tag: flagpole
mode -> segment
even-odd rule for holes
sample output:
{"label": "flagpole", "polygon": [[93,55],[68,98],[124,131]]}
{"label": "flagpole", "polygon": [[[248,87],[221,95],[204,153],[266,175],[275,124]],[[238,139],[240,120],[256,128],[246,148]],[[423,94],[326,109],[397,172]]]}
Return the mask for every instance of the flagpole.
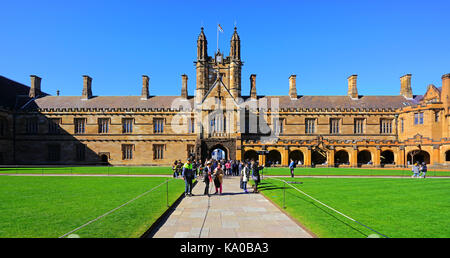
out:
{"label": "flagpole", "polygon": [[217,51],[215,52],[218,52],[219,36],[219,26],[218,28],[219,24],[217,27]]}

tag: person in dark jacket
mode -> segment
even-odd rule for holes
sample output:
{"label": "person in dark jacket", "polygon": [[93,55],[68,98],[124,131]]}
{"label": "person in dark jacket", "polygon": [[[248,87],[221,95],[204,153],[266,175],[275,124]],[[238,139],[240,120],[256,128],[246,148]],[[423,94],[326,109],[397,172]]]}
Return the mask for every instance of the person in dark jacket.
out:
{"label": "person in dark jacket", "polygon": [[255,185],[254,183],[253,191],[254,193],[258,193],[258,185],[260,182],[260,178],[258,162],[253,160],[252,160],[251,164],[252,176],[252,180],[253,178]]}
{"label": "person in dark jacket", "polygon": [[191,161],[189,158],[186,163],[183,165],[182,172],[182,176],[185,182],[185,196],[192,196],[192,191],[193,183],[192,181],[194,177],[192,167]]}
{"label": "person in dark jacket", "polygon": [[422,173],[421,176],[423,178],[427,177],[426,176],[427,171],[427,167],[425,162],[424,161],[420,167],[420,172]]}
{"label": "person in dark jacket", "polygon": [[204,195],[208,195],[209,197],[209,189],[211,178],[212,173],[211,162],[207,162],[207,164],[205,168],[203,170],[203,181],[205,184]]}

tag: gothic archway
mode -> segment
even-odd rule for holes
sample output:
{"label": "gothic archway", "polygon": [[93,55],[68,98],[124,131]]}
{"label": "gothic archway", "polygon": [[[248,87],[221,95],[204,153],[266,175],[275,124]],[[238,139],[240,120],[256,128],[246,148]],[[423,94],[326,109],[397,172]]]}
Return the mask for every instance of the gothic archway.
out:
{"label": "gothic archway", "polygon": [[387,164],[395,164],[394,159],[394,153],[390,150],[386,150],[382,152],[381,151],[380,158],[380,162],[382,165]]}
{"label": "gothic archway", "polygon": [[210,158],[218,160],[224,159],[228,159],[228,151],[223,145],[219,144],[217,145],[216,145],[211,148],[210,149],[208,153],[208,158]]}
{"label": "gothic archway", "polygon": [[244,161],[252,161],[250,160],[258,161],[258,153],[254,150],[247,150],[246,152],[245,150],[244,157]]}
{"label": "gothic archway", "polygon": [[297,165],[300,160],[301,164],[304,164],[304,156],[302,151],[298,150],[295,150],[289,153],[289,163],[292,159]]}
{"label": "gothic archway", "polygon": [[370,151],[366,150],[365,150],[358,152],[357,157],[357,161],[358,165],[362,165],[369,164],[371,161],[372,163],[372,157]]}
{"label": "gothic archway", "polygon": [[324,164],[327,162],[327,153],[324,151],[320,149],[315,149],[311,151],[311,158],[312,166]]}
{"label": "gothic archway", "polygon": [[345,164],[349,164],[349,157],[348,152],[344,150],[340,150],[335,153],[334,161],[335,165]]}
{"label": "gothic archway", "polygon": [[412,150],[414,151],[410,151],[407,156],[407,161],[409,165],[411,165],[417,162],[421,165],[424,161],[426,164],[430,164],[430,156],[428,152],[421,150]]}
{"label": "gothic archway", "polygon": [[267,155],[267,162],[270,162],[270,164],[281,164],[281,155],[279,151],[275,150],[271,150]]}

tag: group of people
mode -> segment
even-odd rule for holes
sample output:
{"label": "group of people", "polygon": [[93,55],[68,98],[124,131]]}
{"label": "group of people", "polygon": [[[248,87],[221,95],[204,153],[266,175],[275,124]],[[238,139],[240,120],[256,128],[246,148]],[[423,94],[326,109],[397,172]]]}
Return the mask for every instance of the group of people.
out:
{"label": "group of people", "polygon": [[172,167],[174,179],[180,176],[185,180],[185,196],[192,196],[193,179],[197,178],[201,178],[205,185],[204,195],[210,195],[209,188],[210,190],[210,183],[213,183],[215,188],[215,194],[222,194],[222,190],[223,179],[225,175],[234,176],[240,176],[240,188],[246,193],[248,194],[247,185],[251,178],[254,182],[253,189],[254,194],[258,192],[258,185],[260,182],[260,171],[263,167],[258,165],[258,161],[250,160],[252,161],[219,160],[209,159],[211,160],[206,160],[204,164],[200,161],[190,158],[188,158],[187,162],[183,164],[181,160],[175,161]]}
{"label": "group of people", "polygon": [[413,173],[412,178],[425,178],[426,176],[427,171],[427,167],[425,162],[422,162],[422,164],[419,164],[417,161],[412,167],[412,171]]}

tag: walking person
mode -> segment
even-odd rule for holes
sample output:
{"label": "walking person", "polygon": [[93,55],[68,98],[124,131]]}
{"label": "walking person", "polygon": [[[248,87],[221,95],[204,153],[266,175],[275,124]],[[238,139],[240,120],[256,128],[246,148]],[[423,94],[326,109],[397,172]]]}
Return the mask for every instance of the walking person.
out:
{"label": "walking person", "polygon": [[173,177],[176,178],[178,177],[177,168],[177,160],[175,160],[172,166],[173,173]]}
{"label": "walking person", "polygon": [[255,184],[253,188],[253,192],[256,193],[258,193],[258,185],[260,181],[260,177],[258,163],[257,161],[252,160],[251,171],[252,169],[252,179],[253,179]]}
{"label": "walking person", "polygon": [[417,161],[412,167],[412,171],[413,173],[412,178],[418,178],[419,176],[419,167]]}
{"label": "walking person", "polygon": [[222,189],[223,177],[224,173],[222,167],[222,166],[219,162],[215,170],[214,171],[213,177],[216,190],[215,194],[217,194],[220,189],[219,195],[220,194],[222,194]]}
{"label": "walking person", "polygon": [[420,168],[421,173],[422,171],[421,177],[424,178],[426,177],[427,169],[426,163],[424,162],[423,162],[421,167]]}
{"label": "walking person", "polygon": [[292,179],[294,176],[294,170],[296,163],[295,164],[294,160],[291,159],[291,161],[289,165],[289,167]]}
{"label": "walking person", "polygon": [[205,184],[204,195],[208,195],[209,197],[209,189],[211,178],[212,171],[211,168],[211,162],[207,162],[207,164],[203,171],[203,181]]}
{"label": "walking person", "polygon": [[192,181],[194,177],[190,157],[184,165],[182,171],[182,176],[185,182],[185,196],[192,196],[192,189],[193,185]]}
{"label": "walking person", "polygon": [[247,163],[241,171],[241,176],[242,180],[241,187],[244,191],[246,193],[248,193],[247,188],[247,183],[249,179],[250,171],[250,170]]}

